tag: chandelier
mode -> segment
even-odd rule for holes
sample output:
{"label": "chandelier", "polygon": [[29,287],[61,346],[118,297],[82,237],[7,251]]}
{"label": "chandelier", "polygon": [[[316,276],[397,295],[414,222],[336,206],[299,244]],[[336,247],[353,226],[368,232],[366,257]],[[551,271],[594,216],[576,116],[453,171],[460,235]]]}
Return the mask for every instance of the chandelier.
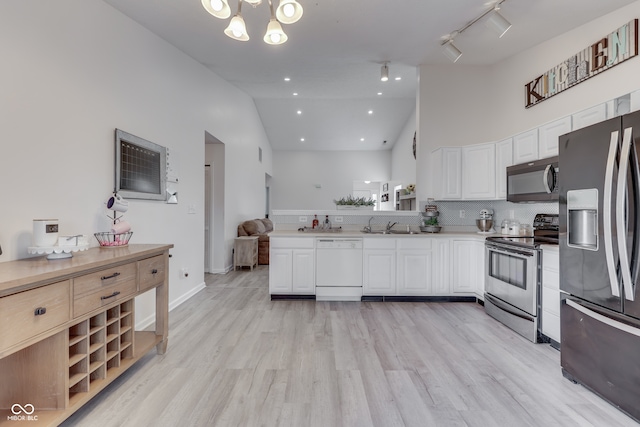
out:
{"label": "chandelier", "polygon": [[[288,38],[282,28],[281,24],[291,24],[297,22],[303,14],[303,7],[295,0],[279,0],[279,4],[274,14],[274,8],[271,0],[268,0],[271,16],[263,39],[266,43],[274,45],[282,44],[286,42]],[[247,32],[245,23],[242,17],[241,12],[243,2],[248,3],[255,8],[262,3],[262,0],[238,0],[237,12],[231,19],[228,26],[223,32],[228,36],[236,40],[243,41],[249,40],[249,36]],[[220,19],[227,19],[231,14],[231,10],[227,0],[202,0],[203,7],[212,15]]]}

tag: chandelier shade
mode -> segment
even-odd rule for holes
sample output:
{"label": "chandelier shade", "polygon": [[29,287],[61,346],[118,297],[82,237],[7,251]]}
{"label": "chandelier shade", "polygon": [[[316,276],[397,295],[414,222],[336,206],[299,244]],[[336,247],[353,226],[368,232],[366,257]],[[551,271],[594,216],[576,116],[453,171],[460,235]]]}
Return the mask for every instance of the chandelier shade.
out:
{"label": "chandelier shade", "polygon": [[231,14],[231,10],[227,0],[202,0],[202,4],[205,9],[212,15],[220,19],[224,19],[228,18]]}
{"label": "chandelier shade", "polygon": [[276,11],[276,16],[279,21],[284,24],[291,24],[297,22],[301,17],[303,13],[303,9],[301,5],[295,0],[280,0],[279,6]]}

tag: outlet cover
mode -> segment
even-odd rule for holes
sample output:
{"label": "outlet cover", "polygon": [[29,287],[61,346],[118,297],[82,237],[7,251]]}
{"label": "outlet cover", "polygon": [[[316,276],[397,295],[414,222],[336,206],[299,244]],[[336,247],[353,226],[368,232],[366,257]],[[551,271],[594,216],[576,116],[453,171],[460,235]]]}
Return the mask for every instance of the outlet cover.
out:
{"label": "outlet cover", "polygon": [[335,222],[338,223],[343,223],[343,217],[341,216],[336,216],[334,219]]}
{"label": "outlet cover", "polygon": [[306,223],[308,220],[309,219],[305,216],[299,216],[299,222],[304,223]]}

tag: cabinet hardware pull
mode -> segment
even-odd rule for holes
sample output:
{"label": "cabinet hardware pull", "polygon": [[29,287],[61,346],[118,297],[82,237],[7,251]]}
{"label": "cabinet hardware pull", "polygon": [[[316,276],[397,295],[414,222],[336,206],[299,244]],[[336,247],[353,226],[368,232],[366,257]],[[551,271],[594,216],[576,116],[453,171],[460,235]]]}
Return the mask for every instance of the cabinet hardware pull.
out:
{"label": "cabinet hardware pull", "polygon": [[35,316],[44,315],[46,312],[46,307],[39,307],[35,309],[34,314]]}
{"label": "cabinet hardware pull", "polygon": [[155,274],[154,275],[158,273],[158,270],[156,269],[152,269],[151,274]]}
{"label": "cabinet hardware pull", "polygon": [[115,273],[109,276],[103,276],[102,275],[101,280],[105,280],[117,277],[122,273],[116,272]]}
{"label": "cabinet hardware pull", "polygon": [[101,300],[103,300],[111,298],[116,296],[120,294],[120,291],[116,291],[111,294],[112,295],[105,296],[101,296]]}

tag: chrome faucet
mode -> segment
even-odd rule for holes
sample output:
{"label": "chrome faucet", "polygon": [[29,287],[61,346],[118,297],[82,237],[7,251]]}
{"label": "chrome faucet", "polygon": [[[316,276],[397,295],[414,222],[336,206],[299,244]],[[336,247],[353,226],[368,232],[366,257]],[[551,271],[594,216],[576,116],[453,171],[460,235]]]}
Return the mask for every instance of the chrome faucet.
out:
{"label": "chrome faucet", "polygon": [[364,232],[368,233],[372,233],[371,222],[374,218],[375,217],[371,217],[368,222],[368,225],[364,227]]}
{"label": "chrome faucet", "polygon": [[386,227],[386,232],[390,232],[393,226],[394,226],[399,222],[394,222],[392,225],[390,221],[389,221]]}

